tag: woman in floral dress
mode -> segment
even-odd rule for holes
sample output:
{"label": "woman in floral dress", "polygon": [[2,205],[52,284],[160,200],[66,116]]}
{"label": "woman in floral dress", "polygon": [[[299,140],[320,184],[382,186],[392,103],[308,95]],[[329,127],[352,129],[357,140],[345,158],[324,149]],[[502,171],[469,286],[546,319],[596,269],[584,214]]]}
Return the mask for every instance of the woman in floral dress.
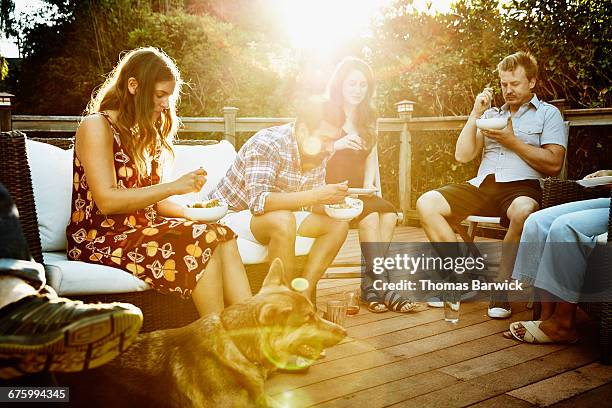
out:
{"label": "woman in floral dress", "polygon": [[184,298],[192,298],[200,314],[219,313],[224,307],[224,299],[227,304],[243,301],[252,295],[232,230],[220,224],[196,222],[184,219],[184,207],[170,201],[171,196],[199,191],[206,182],[206,170],[196,169],[172,181],[168,179],[173,156],[172,141],[177,132],[176,104],[182,83],[178,69],[166,54],[156,48],[141,48],[126,53],[100,89],[95,93],[86,110],[87,115],[77,129],[75,147],[71,221],[67,228],[69,259],[120,268],[143,280],[162,293],[173,293]]}

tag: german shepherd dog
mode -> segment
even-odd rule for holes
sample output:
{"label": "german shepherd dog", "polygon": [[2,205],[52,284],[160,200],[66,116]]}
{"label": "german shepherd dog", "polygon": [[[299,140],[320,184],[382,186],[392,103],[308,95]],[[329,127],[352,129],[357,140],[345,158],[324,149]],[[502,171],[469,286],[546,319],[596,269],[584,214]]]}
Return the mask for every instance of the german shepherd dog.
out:
{"label": "german shepherd dog", "polygon": [[204,317],[184,327],[141,334],[127,351],[111,362],[97,369],[60,379],[60,385],[70,385],[70,402],[92,406],[132,406],[263,407],[276,405],[264,392],[264,382],[270,372],[276,369],[299,369],[309,366],[319,357],[322,350],[341,341],[346,335],[344,328],[319,318],[312,303],[300,293],[291,290],[284,284],[282,262],[277,258],[272,264],[260,291],[248,301],[228,307],[221,314]]}

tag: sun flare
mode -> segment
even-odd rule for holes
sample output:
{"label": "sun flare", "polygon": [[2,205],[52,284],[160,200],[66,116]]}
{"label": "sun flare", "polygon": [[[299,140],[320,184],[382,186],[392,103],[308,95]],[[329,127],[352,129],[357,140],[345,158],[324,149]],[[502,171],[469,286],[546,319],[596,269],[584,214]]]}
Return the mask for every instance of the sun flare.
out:
{"label": "sun flare", "polygon": [[312,0],[308,1],[294,0],[283,0],[276,3],[280,9],[286,32],[292,45],[296,48],[301,49],[317,50],[321,52],[329,51],[338,45],[352,38],[366,34],[371,20],[382,7],[391,0]]}
{"label": "sun flare", "polygon": [[318,155],[321,151],[321,142],[319,138],[313,137],[309,137],[304,140],[302,147],[305,154],[309,155],[314,156]]}
{"label": "sun flare", "polygon": [[[273,5],[279,12],[285,32],[292,46],[298,49],[313,51],[319,54],[326,54],[347,43],[352,39],[368,35],[372,21],[384,10],[385,6],[392,4],[394,0],[276,0]],[[414,0],[412,7],[416,10],[433,12],[449,12],[452,0]]]}

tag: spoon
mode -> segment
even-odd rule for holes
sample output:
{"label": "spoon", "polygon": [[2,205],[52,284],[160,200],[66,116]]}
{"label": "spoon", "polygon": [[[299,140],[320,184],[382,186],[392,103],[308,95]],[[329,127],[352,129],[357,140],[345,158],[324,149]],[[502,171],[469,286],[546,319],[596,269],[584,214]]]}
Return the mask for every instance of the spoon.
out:
{"label": "spoon", "polygon": [[[203,186],[197,193],[197,198],[200,203],[202,203],[204,202],[203,191]],[[200,165],[200,169],[204,170],[205,169],[201,166]]]}
{"label": "spoon", "polygon": [[[489,101],[489,109],[493,109],[498,113],[499,113],[499,109],[497,107],[493,106],[492,107],[492,102],[493,98],[491,97]],[[493,89],[490,84],[488,84],[484,87],[491,89],[491,90],[493,94]]]}

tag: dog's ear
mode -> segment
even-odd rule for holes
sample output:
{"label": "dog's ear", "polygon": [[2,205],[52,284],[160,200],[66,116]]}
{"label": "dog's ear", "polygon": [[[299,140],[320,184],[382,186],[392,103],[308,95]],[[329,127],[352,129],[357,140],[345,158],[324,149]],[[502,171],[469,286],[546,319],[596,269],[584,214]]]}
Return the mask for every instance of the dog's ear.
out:
{"label": "dog's ear", "polygon": [[268,273],[263,283],[262,288],[277,286],[284,286],[284,268],[282,262],[279,258],[275,258],[271,265]]}
{"label": "dog's ear", "polygon": [[285,305],[273,303],[268,303],[262,305],[259,310],[259,322],[264,325],[284,324],[293,311],[292,305]]}

